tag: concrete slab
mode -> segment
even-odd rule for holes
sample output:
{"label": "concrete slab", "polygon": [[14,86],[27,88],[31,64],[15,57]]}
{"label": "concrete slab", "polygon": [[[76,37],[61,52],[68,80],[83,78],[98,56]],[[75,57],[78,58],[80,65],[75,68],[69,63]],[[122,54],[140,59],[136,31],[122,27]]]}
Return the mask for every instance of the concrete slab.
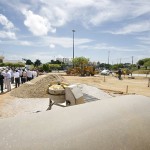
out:
{"label": "concrete slab", "polygon": [[109,98],[109,100],[96,101],[92,103],[88,103],[81,105],[71,106],[64,109],[60,109],[41,113],[37,113],[33,115],[23,116],[19,116],[11,118],[4,119],[0,119],[0,138],[1,140],[0,145],[0,149],[5,150],[27,150],[25,149],[32,150],[51,150],[49,149],[56,150],[108,150],[149,150],[150,148],[150,98],[142,96],[134,95],[129,95],[127,96],[121,96],[113,98]]}
{"label": "concrete slab", "polygon": [[88,100],[91,96],[91,101],[93,99],[94,101],[94,97],[96,101],[96,99],[99,100],[105,99],[113,97],[112,96],[102,90],[99,89],[95,87],[84,84],[78,84],[78,86],[81,90],[84,95],[85,99],[87,98],[85,97],[89,97]]}

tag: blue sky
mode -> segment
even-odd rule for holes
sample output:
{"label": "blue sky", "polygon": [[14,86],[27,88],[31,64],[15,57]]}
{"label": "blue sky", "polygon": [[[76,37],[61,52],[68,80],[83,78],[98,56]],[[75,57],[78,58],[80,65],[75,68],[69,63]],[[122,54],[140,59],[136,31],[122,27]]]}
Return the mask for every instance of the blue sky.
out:
{"label": "blue sky", "polygon": [[99,61],[104,63],[108,63],[108,55],[109,57],[109,63],[113,64],[117,63],[132,62],[132,55],[135,64],[140,59],[150,57],[150,0],[0,0],[0,55],[4,55],[6,59],[20,60],[23,58],[34,60],[39,59],[44,63],[58,57],[72,58],[73,37],[72,28],[77,32],[74,33],[75,51],[75,57],[83,56],[88,58],[92,61]]}

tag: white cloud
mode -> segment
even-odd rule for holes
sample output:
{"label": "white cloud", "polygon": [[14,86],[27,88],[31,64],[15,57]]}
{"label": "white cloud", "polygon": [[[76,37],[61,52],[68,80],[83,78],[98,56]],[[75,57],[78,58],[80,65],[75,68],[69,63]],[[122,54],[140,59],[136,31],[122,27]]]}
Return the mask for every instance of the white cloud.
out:
{"label": "white cloud", "polygon": [[3,25],[5,29],[9,30],[10,29],[14,29],[15,28],[12,22],[7,19],[4,15],[0,14],[0,24],[2,24]]}
{"label": "white cloud", "polygon": [[[49,37],[45,38],[43,43],[47,43],[51,42],[51,43],[64,47],[64,48],[68,48],[72,47],[73,41],[73,39],[72,38],[60,37],[54,37],[48,38]],[[87,43],[91,42],[94,40],[83,38],[84,39],[80,38],[75,38],[74,41],[75,46],[77,46]]]}
{"label": "white cloud", "polygon": [[89,18],[88,18],[90,23],[96,26],[100,25],[105,22],[110,22],[123,21],[136,18],[140,16],[145,15],[149,13],[150,13],[150,9],[149,4],[150,6],[150,1],[148,0],[142,1],[144,0],[138,0],[134,1],[128,0],[124,1],[124,0],[115,1],[111,0],[103,0],[101,1],[96,1],[94,5],[91,6],[97,10],[93,11],[94,13],[90,16],[88,13]]}
{"label": "white cloud", "polygon": [[9,60],[22,60],[22,58],[26,58],[29,59],[34,62],[36,59],[42,60],[40,61],[43,63],[49,62],[52,58],[53,60],[53,55],[54,57],[55,53],[51,51],[52,52],[43,52],[29,53],[31,54],[25,53],[19,53],[19,55],[14,53],[11,53],[11,56],[8,52],[7,55],[5,52],[5,58],[7,58]]}
{"label": "white cloud", "polygon": [[31,42],[25,41],[18,41],[17,43],[20,45],[27,46],[31,46],[33,44]]}
{"label": "white cloud", "polygon": [[109,45],[106,43],[102,43],[100,44],[86,45],[82,45],[78,47],[81,49],[87,49],[91,50],[92,48],[92,50],[105,51],[111,51],[116,52],[114,51],[121,52],[129,52],[142,51],[138,49],[136,49],[125,47],[119,47],[111,45]]}
{"label": "white cloud", "polygon": [[[134,1],[128,0],[95,0],[62,0],[64,1],[56,0],[37,0],[36,3],[33,1],[20,2],[20,1],[16,2],[5,0],[5,4],[6,3],[15,9],[19,9],[22,13],[22,9],[25,13],[26,18],[27,17],[25,21],[26,22],[26,26],[36,35],[40,35],[36,30],[35,32],[36,28],[37,30],[43,26],[43,30],[41,31],[41,35],[45,35],[50,31],[54,32],[56,27],[64,26],[65,24],[74,20],[78,21],[84,25],[87,26],[93,25],[96,26],[102,25],[100,24],[107,22],[121,21],[131,19],[150,13],[150,1],[148,0],[138,0]],[[35,23],[30,20],[32,19],[31,18],[35,20]],[[34,24],[32,25],[31,26],[31,21]],[[31,10],[29,11],[25,11],[23,10]],[[15,6],[19,6],[18,8]]]}
{"label": "white cloud", "polygon": [[146,21],[142,22],[139,23],[138,21],[138,23],[130,24],[116,31],[111,31],[108,33],[117,34],[130,34],[143,32],[148,31],[150,31],[150,22]]}
{"label": "white cloud", "polygon": [[7,38],[12,39],[16,39],[16,36],[14,32],[8,31],[0,31],[0,38]]}
{"label": "white cloud", "polygon": [[55,48],[55,45],[54,44],[50,44],[49,47],[51,48]]}
{"label": "white cloud", "polygon": [[56,6],[52,6],[50,10],[49,6],[46,7],[45,5],[44,7],[42,7],[40,11],[41,15],[46,17],[53,26],[58,27],[65,25],[69,20],[69,15],[66,10],[65,10],[61,8]]}
{"label": "white cloud", "polygon": [[56,30],[57,29],[53,28],[52,27],[48,20],[47,19],[47,18],[41,16],[33,13],[33,12],[29,10],[30,11],[24,11],[23,13],[26,17],[26,21],[25,19],[24,23],[34,35],[39,36],[43,35],[47,35],[49,31],[51,32],[55,32]]}
{"label": "white cloud", "polygon": [[3,30],[0,31],[0,38],[3,38],[16,39],[16,35],[14,31],[15,29],[15,27],[12,22],[7,19],[7,17],[1,14],[0,15],[0,23],[3,27]]}
{"label": "white cloud", "polygon": [[145,46],[150,45],[150,37],[140,37],[136,38],[142,43],[147,45],[143,45]]}

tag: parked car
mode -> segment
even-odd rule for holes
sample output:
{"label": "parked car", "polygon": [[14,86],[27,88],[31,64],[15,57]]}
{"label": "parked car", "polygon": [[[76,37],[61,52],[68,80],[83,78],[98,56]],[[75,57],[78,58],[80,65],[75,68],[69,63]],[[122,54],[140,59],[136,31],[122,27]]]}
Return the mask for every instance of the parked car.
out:
{"label": "parked car", "polygon": [[101,73],[101,75],[109,75],[110,73],[110,71],[108,70],[103,70]]}

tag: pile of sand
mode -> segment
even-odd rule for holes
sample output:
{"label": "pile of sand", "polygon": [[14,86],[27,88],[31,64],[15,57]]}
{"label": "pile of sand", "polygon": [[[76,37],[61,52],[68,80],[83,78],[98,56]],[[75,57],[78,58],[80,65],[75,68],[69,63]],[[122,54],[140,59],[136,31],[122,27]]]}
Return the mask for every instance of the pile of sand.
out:
{"label": "pile of sand", "polygon": [[48,74],[46,75],[42,75],[34,79],[29,82],[25,82],[27,83],[21,85],[20,87],[16,88],[15,89],[11,91],[10,95],[15,97],[24,98],[46,98],[50,96],[47,93],[48,85],[52,82],[64,81],[62,77],[55,74]]}

